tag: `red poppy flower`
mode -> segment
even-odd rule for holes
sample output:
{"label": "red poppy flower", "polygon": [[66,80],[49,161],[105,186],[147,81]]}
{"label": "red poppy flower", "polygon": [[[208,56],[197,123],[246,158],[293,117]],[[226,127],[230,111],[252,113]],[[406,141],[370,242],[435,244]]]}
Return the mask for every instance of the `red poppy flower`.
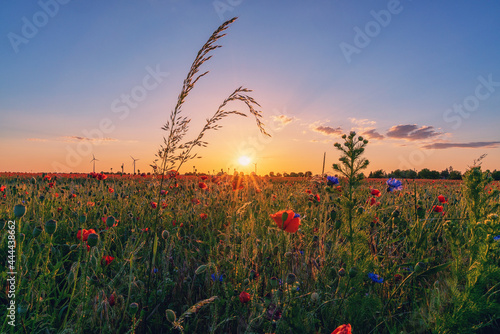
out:
{"label": "red poppy flower", "polygon": [[439,212],[437,213],[443,212],[443,206],[438,205],[434,205],[436,206],[433,206],[432,210],[435,212]]}
{"label": "red poppy flower", "polygon": [[208,178],[208,176],[204,175],[203,174],[200,178],[202,179],[200,180],[207,180]]}
{"label": "red poppy flower", "polygon": [[381,192],[377,189],[372,189],[371,191],[371,195],[378,197],[382,196],[381,195]]}
{"label": "red poppy flower", "polygon": [[59,212],[63,211],[62,210],[62,207],[58,207],[57,210]]}
{"label": "red poppy flower", "polygon": [[208,215],[205,213],[201,213],[200,216],[201,219],[204,220],[208,218]]}
{"label": "red poppy flower", "polygon": [[260,193],[263,191],[259,188],[256,188],[256,193]]}
{"label": "red poppy flower", "polygon": [[151,202],[150,204],[153,209],[156,209],[157,207],[157,203],[155,202]]}
{"label": "red poppy flower", "polygon": [[161,195],[165,195],[169,192],[165,190],[161,190],[160,193]]}
{"label": "red poppy flower", "polygon": [[58,195],[60,194],[56,193],[53,195],[57,198],[60,196]]}
{"label": "red poppy flower", "polygon": [[244,188],[244,187],[242,183],[240,178],[237,178],[232,181],[232,187],[233,191],[240,190]]}
{"label": "red poppy flower", "polygon": [[442,195],[439,195],[438,198],[439,202],[445,204],[443,203],[448,203],[447,199]]}
{"label": "red poppy flower", "polygon": [[48,186],[51,188],[53,188],[54,184],[54,182],[50,182],[49,184],[48,182]]}
{"label": "red poppy flower", "polygon": [[307,194],[312,194],[312,191],[308,189],[305,191]]}
{"label": "red poppy flower", "polygon": [[167,202],[163,201],[161,205],[164,210],[168,205]]}
{"label": "red poppy flower", "polygon": [[71,194],[71,198],[75,198],[78,196],[75,194]]}
{"label": "red poppy flower", "polygon": [[114,191],[114,189],[110,187],[109,189],[108,187],[108,192],[111,193],[115,192]]}
{"label": "red poppy flower", "polygon": [[343,324],[335,329],[331,334],[352,334],[351,329],[351,325],[349,324]]}
{"label": "red poppy flower", "polygon": [[77,232],[77,239],[85,241],[87,241],[89,235],[93,233],[95,233],[97,232],[93,229],[85,230],[87,229],[82,229]]}
{"label": "red poppy flower", "polygon": [[397,282],[401,281],[403,277],[401,277],[403,276],[399,274],[395,274],[394,277],[396,282]]}
{"label": "red poppy flower", "polygon": [[[269,216],[275,221],[279,228],[284,230],[285,231],[290,233],[294,233],[298,230],[300,223],[300,215],[295,213],[291,210],[283,210]],[[283,222],[283,216],[286,212],[286,218]]]}
{"label": "red poppy flower", "polygon": [[239,298],[239,299],[241,303],[246,303],[250,301],[251,299],[251,298],[250,294],[244,291],[240,293]]}
{"label": "red poppy flower", "polygon": [[0,192],[4,192],[6,188],[7,187],[3,185],[3,186],[0,187]]}
{"label": "red poppy flower", "polygon": [[115,295],[113,294],[111,294],[108,300],[110,306],[114,306],[115,304]]}
{"label": "red poppy flower", "polygon": [[309,196],[309,200],[313,202],[318,203],[320,202],[320,198],[319,194],[314,195],[310,194]]}
{"label": "red poppy flower", "polygon": [[44,177],[45,180],[50,181],[51,180],[51,176],[47,175]]}
{"label": "red poppy flower", "polygon": [[103,265],[105,262],[105,265],[109,265],[115,258],[111,256],[107,255],[102,257],[102,261]]}
{"label": "red poppy flower", "polygon": [[203,182],[199,182],[199,185],[198,183],[199,188],[204,190],[208,188],[208,186]]}
{"label": "red poppy flower", "polygon": [[175,178],[180,174],[175,170],[170,170],[168,173],[168,177],[171,178]]}
{"label": "red poppy flower", "polygon": [[376,204],[377,202],[375,198],[373,197],[371,197],[367,202],[372,206]]}

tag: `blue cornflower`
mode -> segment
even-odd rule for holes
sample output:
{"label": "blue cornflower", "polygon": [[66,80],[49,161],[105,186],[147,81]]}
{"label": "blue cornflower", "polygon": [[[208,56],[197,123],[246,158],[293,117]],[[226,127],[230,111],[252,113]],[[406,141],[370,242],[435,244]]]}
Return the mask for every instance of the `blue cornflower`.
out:
{"label": "blue cornflower", "polygon": [[300,214],[296,213],[295,212],[294,218],[300,218],[301,217]]}
{"label": "blue cornflower", "polygon": [[219,282],[223,282],[223,276],[222,274],[220,275],[213,273],[215,274],[211,274],[211,278],[214,282],[218,280]]}
{"label": "blue cornflower", "polygon": [[499,235],[497,236],[496,236],[493,238],[495,242],[496,241],[500,241],[500,235]]}
{"label": "blue cornflower", "polygon": [[369,273],[368,276],[373,282],[378,283],[383,283],[383,281],[384,279],[377,274],[373,273]]}
{"label": "blue cornflower", "polygon": [[402,190],[402,183],[401,181],[394,178],[390,178],[386,183],[388,186],[387,190],[388,192],[392,192],[394,190]]}
{"label": "blue cornflower", "polygon": [[334,185],[340,184],[339,183],[339,181],[337,177],[333,176],[327,176],[327,183],[329,186]]}

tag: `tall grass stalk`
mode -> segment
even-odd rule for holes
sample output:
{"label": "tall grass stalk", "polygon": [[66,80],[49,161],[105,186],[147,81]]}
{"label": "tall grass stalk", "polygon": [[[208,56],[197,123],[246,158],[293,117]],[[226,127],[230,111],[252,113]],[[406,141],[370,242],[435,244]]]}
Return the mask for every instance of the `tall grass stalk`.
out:
{"label": "tall grass stalk", "polygon": [[[185,79],[176,104],[167,121],[161,128],[168,134],[163,138],[163,143],[157,153],[157,157],[152,166],[160,180],[157,194],[158,199],[153,231],[148,238],[148,243],[152,235],[157,239],[159,219],[160,221],[161,196],[160,192],[164,185],[167,173],[174,171],[170,176],[175,176],[178,170],[180,170],[184,163],[197,157],[197,153],[192,153],[196,147],[205,147],[209,144],[202,139],[209,130],[217,130],[222,127],[219,123],[222,119],[232,115],[247,117],[247,114],[237,110],[227,110],[228,103],[239,101],[245,104],[250,114],[254,116],[259,130],[262,134],[270,136],[266,131],[261,120],[262,114],[257,108],[261,106],[248,94],[252,91],[241,86],[234,90],[219,106],[215,113],[209,118],[194,140],[183,141],[189,130],[190,117],[183,114],[183,106],[187,97],[199,79],[205,76],[209,71],[199,74],[201,66],[212,57],[212,51],[222,46],[215,44],[219,39],[225,36],[224,32],[237,18],[235,17],[225,22],[215,30],[208,40],[198,52]],[[151,286],[151,273],[154,267],[155,250],[153,244],[150,256],[147,290],[149,293]]]}

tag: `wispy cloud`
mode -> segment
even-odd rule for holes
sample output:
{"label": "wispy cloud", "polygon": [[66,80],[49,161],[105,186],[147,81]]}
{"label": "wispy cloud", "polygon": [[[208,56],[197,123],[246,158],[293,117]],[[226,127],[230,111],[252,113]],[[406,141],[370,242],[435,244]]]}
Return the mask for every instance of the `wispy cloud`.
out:
{"label": "wispy cloud", "polygon": [[39,142],[63,142],[74,143],[78,142],[87,141],[91,143],[93,143],[100,142],[98,143],[107,142],[118,142],[118,140],[114,138],[108,138],[110,137],[102,138],[90,138],[79,136],[61,136],[63,137],[52,138],[54,139],[40,138],[29,138],[25,139],[28,141]]}
{"label": "wispy cloud", "polygon": [[309,127],[312,131],[320,133],[327,136],[332,136],[339,135],[343,133],[343,130],[339,127],[333,128],[335,127],[320,125],[320,123],[319,122],[315,122],[311,124],[309,124]]}
{"label": "wispy cloud", "polygon": [[408,140],[410,141],[423,140],[436,137],[441,135],[444,133],[436,132],[433,126],[421,126],[420,128],[415,124],[408,124],[406,125],[397,125],[390,128],[386,135],[391,138]]}
{"label": "wispy cloud", "polygon": [[294,121],[295,119],[294,117],[290,117],[282,114],[282,115],[275,116],[274,114],[272,117],[273,121],[280,123],[283,127],[284,126]]}
{"label": "wispy cloud", "polygon": [[437,149],[460,148],[492,148],[499,147],[500,143],[500,141],[491,141],[487,142],[473,142],[461,143],[445,142],[441,142],[429,144],[423,146],[424,149]]}
{"label": "wispy cloud", "polygon": [[368,138],[368,139],[372,139],[381,140],[385,138],[383,135],[376,131],[378,130],[374,129],[371,129],[362,133],[362,135]]}
{"label": "wispy cloud", "polygon": [[114,142],[119,140],[112,138],[105,137],[107,138],[90,138],[78,136],[64,136],[56,139],[57,141],[70,142],[79,142],[83,141],[94,142]]}
{"label": "wispy cloud", "polygon": [[348,118],[350,122],[356,125],[361,127],[370,126],[374,126],[376,123],[377,122],[372,120],[366,119],[360,119],[354,118],[350,117],[352,118]]}
{"label": "wispy cloud", "polygon": [[42,138],[28,138],[25,140],[29,141],[38,142],[46,142],[49,140]]}

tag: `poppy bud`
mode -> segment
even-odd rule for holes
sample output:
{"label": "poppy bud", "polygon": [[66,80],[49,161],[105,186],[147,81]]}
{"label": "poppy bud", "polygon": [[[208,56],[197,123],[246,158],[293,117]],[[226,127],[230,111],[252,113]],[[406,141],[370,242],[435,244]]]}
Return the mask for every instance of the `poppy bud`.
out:
{"label": "poppy bud", "polygon": [[341,225],[342,225],[342,221],[341,220],[337,220],[335,224],[335,229],[338,229],[336,230],[340,229]]}
{"label": "poppy bud", "polygon": [[129,311],[131,315],[135,315],[137,313],[139,306],[138,304],[134,302],[129,305]]}
{"label": "poppy bud", "polygon": [[250,283],[249,279],[245,279],[243,283],[244,285],[248,285]]}
{"label": "poppy bud", "polygon": [[394,210],[392,213],[392,217],[397,218],[399,217],[400,213],[398,210]]}
{"label": "poppy bud", "polygon": [[344,268],[340,268],[342,269],[339,269],[338,274],[340,277],[344,277],[346,274],[346,272]]}
{"label": "poppy bud", "polygon": [[253,280],[258,277],[258,275],[256,271],[252,269],[250,272],[249,277],[250,280]]}
{"label": "poppy bud", "polygon": [[16,205],[15,204],[14,211],[14,215],[18,218],[20,218],[24,216],[26,212],[26,207],[24,205],[20,204]]}
{"label": "poppy bud", "polygon": [[271,287],[275,288],[278,287],[278,279],[276,277],[272,277],[270,280]]}
{"label": "poppy bud", "polygon": [[424,263],[420,262],[418,262],[415,267],[415,272],[418,273],[419,273],[426,269],[426,265]]}
{"label": "poppy bud", "polygon": [[50,235],[51,235],[56,232],[57,226],[57,222],[54,220],[50,220],[46,222],[45,227],[45,231]]}
{"label": "poppy bud", "polygon": [[364,208],[361,206],[359,206],[356,211],[358,215],[360,215],[364,212]]}
{"label": "poppy bud", "polygon": [[319,294],[317,292],[313,292],[311,295],[311,300],[313,303],[317,303],[319,300]]}
{"label": "poppy bud", "polygon": [[43,231],[41,227],[37,226],[36,226],[33,231],[32,234],[34,238],[38,237],[42,232]]}
{"label": "poppy bud", "polygon": [[167,309],[166,312],[166,317],[168,321],[172,323],[176,321],[176,315],[174,311],[170,309]]}
{"label": "poppy bud", "polygon": [[113,227],[113,226],[116,222],[116,220],[114,216],[108,216],[106,220],[106,226],[110,228]]}
{"label": "poppy bud", "polygon": [[79,215],[79,220],[80,224],[84,224],[85,223],[87,219],[86,215],[81,215],[80,217]]}
{"label": "poppy bud", "polygon": [[357,275],[358,271],[356,267],[351,267],[353,268],[350,268],[349,272],[349,276],[350,278],[354,278]]}
{"label": "poppy bud", "polygon": [[168,239],[169,237],[169,232],[167,230],[163,230],[161,235],[164,240]]}
{"label": "poppy bud", "polygon": [[292,273],[289,273],[286,280],[287,284],[293,284],[296,280],[296,275]]}
{"label": "poppy bud", "polygon": [[99,236],[95,233],[92,233],[88,235],[87,244],[91,247],[93,247],[97,245]]}

